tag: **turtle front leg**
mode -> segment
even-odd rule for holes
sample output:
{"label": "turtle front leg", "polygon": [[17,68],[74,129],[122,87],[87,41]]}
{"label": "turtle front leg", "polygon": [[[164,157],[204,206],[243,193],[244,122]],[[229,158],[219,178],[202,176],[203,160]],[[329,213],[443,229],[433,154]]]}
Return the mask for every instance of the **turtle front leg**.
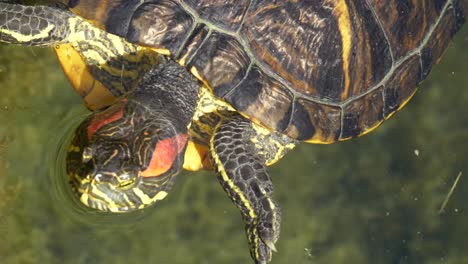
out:
{"label": "turtle front leg", "polygon": [[67,42],[72,26],[70,20],[74,15],[64,8],[44,6],[27,6],[16,4],[0,3],[0,42],[37,46],[49,46],[55,44],[62,44]]}
{"label": "turtle front leg", "polygon": [[276,251],[275,244],[279,238],[280,230],[281,213],[280,208],[273,198],[273,186],[267,170],[266,165],[274,162],[283,156],[286,151],[295,147],[295,142],[291,139],[278,134],[273,134],[266,130],[257,131],[261,127],[254,125],[251,121],[237,115],[232,118],[218,124],[210,141],[211,155],[218,174],[218,179],[230,198],[240,210],[245,226],[251,255],[257,264],[268,263],[271,259],[272,251]]}

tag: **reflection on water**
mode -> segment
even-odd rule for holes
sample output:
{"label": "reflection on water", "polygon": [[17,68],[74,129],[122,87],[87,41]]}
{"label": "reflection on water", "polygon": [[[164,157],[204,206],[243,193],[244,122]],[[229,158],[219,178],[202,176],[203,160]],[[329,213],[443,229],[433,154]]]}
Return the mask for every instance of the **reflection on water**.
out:
{"label": "reflection on water", "polygon": [[70,187],[66,173],[66,165],[65,161],[68,149],[74,132],[76,128],[87,115],[87,110],[86,112],[61,121],[54,130],[60,131],[64,134],[50,140],[49,145],[47,149],[56,151],[50,151],[46,158],[45,166],[49,171],[45,173],[50,177],[43,178],[44,182],[42,184],[49,190],[50,200],[57,214],[64,219],[73,222],[96,228],[123,227],[130,224],[132,225],[144,217],[148,214],[148,210],[141,210],[137,212],[126,213],[121,215],[92,210],[82,204]]}
{"label": "reflection on water", "polygon": [[[468,229],[468,120],[466,116],[468,74],[468,30],[466,26],[443,57],[441,65],[436,66],[415,97],[404,110],[371,134],[360,139],[327,146],[302,145],[270,169],[276,188],[276,197],[283,209],[282,235],[272,263],[468,263],[466,248]],[[130,215],[110,215],[90,211],[77,202],[67,185],[63,161],[70,134],[86,112],[79,99],[65,79],[51,50],[0,45],[0,237],[0,263],[181,263],[251,263],[238,211],[225,195],[211,172],[183,173],[167,198],[148,210]],[[464,173],[443,214],[436,213],[460,170]]]}

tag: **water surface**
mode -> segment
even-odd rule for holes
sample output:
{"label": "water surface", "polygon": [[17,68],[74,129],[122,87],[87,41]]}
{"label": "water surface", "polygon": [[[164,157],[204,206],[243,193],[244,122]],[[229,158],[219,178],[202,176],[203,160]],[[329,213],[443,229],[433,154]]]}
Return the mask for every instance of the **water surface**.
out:
{"label": "water surface", "polygon": [[[465,26],[407,107],[374,132],[362,138],[332,145],[302,145],[270,169],[276,188],[276,197],[283,209],[282,235],[272,263],[448,263],[453,264],[468,263],[468,110],[468,30]],[[71,125],[87,113],[85,108],[64,77],[52,51],[48,49],[0,45],[0,238],[0,262],[8,264],[19,263],[201,263],[234,264],[251,262],[239,213],[221,189],[212,172],[183,173],[167,198],[145,212],[128,215],[103,215],[77,207],[67,199],[67,191],[50,180],[61,167],[60,145]],[[459,171],[464,173],[443,213],[438,212]]]}

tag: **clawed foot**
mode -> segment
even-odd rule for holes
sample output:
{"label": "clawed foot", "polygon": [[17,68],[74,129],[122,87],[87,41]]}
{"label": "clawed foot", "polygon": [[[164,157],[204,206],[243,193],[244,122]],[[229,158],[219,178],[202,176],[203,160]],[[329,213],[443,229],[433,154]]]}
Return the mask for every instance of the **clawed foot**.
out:
{"label": "clawed foot", "polygon": [[262,200],[260,212],[261,216],[256,218],[245,217],[246,221],[246,231],[250,247],[251,256],[255,260],[256,264],[265,264],[271,261],[272,253],[277,251],[275,244],[279,238],[280,228],[280,209],[272,199],[265,197]]}
{"label": "clawed foot", "polygon": [[276,251],[275,244],[279,238],[281,214],[279,206],[273,199],[273,186],[266,167],[266,158],[261,155],[262,147],[255,145],[256,141],[251,139],[257,132],[253,128],[250,121],[240,116],[236,116],[229,120],[223,122],[216,131],[214,136],[210,142],[211,154],[213,162],[216,166],[218,174],[218,178],[223,188],[234,203],[239,208],[243,218],[250,248],[250,253],[256,264],[265,264],[271,261],[272,256],[272,252]]}

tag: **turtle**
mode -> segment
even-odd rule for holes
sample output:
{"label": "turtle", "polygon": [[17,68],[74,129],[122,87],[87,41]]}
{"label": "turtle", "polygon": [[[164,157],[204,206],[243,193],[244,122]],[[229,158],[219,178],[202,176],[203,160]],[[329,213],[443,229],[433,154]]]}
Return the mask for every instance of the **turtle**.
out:
{"label": "turtle", "polygon": [[[80,124],[71,143],[67,160],[67,171],[80,200],[89,207],[104,211],[123,212],[144,208],[165,197],[181,169],[214,168],[223,188],[240,211],[243,218],[252,257],[257,264],[270,262],[280,233],[281,210],[273,195],[273,186],[266,167],[279,160],[300,142],[329,144],[362,136],[372,131],[405,105],[415,93],[419,83],[427,77],[433,65],[437,63],[452,37],[464,24],[468,10],[465,0],[430,0],[348,1],[344,0],[294,1],[241,0],[213,1],[174,0],[112,1],[69,0],[55,6],[28,6],[0,3],[0,41],[18,44],[55,46],[63,67],[93,113]],[[88,80],[99,83],[80,82],[66,63],[68,57]]]}

